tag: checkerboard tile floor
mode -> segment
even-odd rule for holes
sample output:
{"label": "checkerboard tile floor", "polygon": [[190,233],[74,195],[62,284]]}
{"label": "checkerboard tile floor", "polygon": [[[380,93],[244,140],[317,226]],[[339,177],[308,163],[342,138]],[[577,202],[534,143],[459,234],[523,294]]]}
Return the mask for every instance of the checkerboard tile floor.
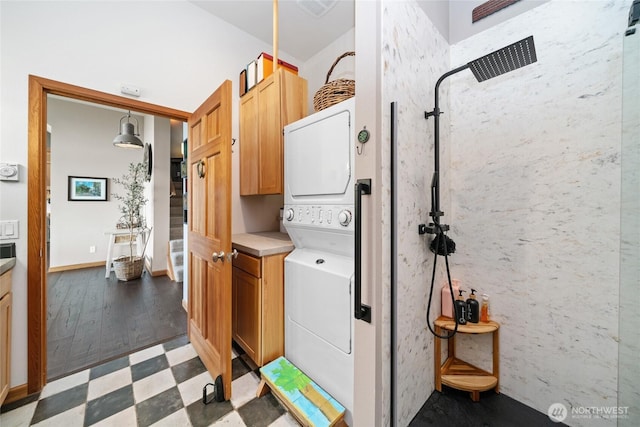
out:
{"label": "checkerboard tile floor", "polygon": [[213,380],[185,336],[166,343],[158,345],[60,379],[47,384],[40,394],[3,406],[0,416],[0,427],[33,426],[142,426],[172,426],[298,427],[297,423],[270,394],[260,398],[255,398],[259,380],[259,374],[255,366],[240,349],[234,348],[232,392],[232,398],[226,402],[213,402],[206,405],[202,403],[202,388]]}

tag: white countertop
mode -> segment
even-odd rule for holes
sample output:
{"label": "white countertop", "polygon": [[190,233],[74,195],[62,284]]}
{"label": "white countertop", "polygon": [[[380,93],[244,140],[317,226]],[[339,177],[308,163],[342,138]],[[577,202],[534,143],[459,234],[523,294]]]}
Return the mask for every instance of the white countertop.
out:
{"label": "white countertop", "polygon": [[6,258],[4,259],[0,259],[0,275],[10,270],[14,267],[16,262],[16,258]]}
{"label": "white countertop", "polygon": [[238,250],[254,256],[260,257],[289,252],[293,250],[294,246],[288,235],[288,234],[274,231],[270,232],[244,233],[232,235],[232,247]]}

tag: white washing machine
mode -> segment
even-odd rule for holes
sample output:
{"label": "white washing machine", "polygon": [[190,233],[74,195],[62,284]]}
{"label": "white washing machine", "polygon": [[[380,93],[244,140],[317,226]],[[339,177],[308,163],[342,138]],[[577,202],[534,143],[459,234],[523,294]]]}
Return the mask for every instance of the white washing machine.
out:
{"label": "white washing machine", "polygon": [[283,223],[295,246],[294,250],[285,260],[285,356],[346,408],[347,422],[351,421],[354,385],[353,330],[354,226],[352,221],[354,212],[354,99],[352,98],[284,127],[284,170],[285,190]]}

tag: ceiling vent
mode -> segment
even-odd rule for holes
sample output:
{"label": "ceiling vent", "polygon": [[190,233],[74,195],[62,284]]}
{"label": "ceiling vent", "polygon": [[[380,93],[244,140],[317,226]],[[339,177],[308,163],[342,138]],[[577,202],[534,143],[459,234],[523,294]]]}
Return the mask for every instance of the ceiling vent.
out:
{"label": "ceiling vent", "polygon": [[337,0],[297,0],[297,3],[300,8],[310,15],[314,17],[319,18],[326,14],[337,2]]}

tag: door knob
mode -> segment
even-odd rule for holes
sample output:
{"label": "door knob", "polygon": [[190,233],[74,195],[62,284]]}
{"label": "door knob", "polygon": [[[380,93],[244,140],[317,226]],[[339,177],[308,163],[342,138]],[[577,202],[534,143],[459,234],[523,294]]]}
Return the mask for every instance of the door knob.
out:
{"label": "door knob", "polygon": [[220,251],[219,253],[214,252],[212,255],[212,260],[215,262],[219,261],[217,260],[222,260],[224,263],[224,259],[225,255],[224,251]]}
{"label": "door knob", "polygon": [[227,260],[230,262],[238,256],[238,251],[235,249],[234,248],[232,252],[227,254]]}

